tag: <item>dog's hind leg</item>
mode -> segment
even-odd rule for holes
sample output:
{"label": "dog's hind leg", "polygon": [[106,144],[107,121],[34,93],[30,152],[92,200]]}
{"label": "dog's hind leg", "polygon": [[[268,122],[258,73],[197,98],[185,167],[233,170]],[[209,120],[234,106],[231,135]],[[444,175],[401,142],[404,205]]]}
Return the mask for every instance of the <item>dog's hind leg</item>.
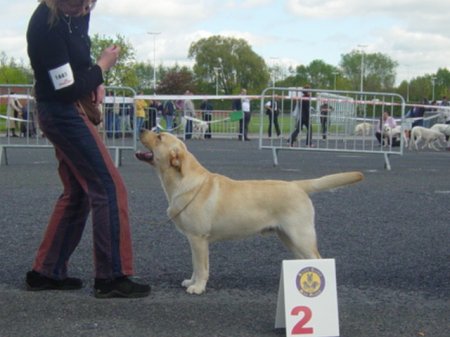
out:
{"label": "dog's hind leg", "polygon": [[308,230],[300,230],[296,227],[284,228],[278,228],[276,231],[278,235],[281,240],[285,245],[294,255],[298,259],[320,259],[321,257],[317,247],[317,243],[315,230],[312,225],[312,228]]}
{"label": "dog's hind leg", "polygon": [[415,148],[415,150],[419,151],[417,150],[419,150],[419,146],[418,145],[420,141],[420,138],[416,138],[414,142]]}
{"label": "dog's hind leg", "polygon": [[434,149],[436,151],[440,151],[439,148],[436,147],[436,143],[433,141],[434,142],[430,142],[430,148]]}
{"label": "dog's hind leg", "polygon": [[188,240],[190,244],[191,249],[193,269],[193,273],[191,279],[184,280],[181,285],[187,288],[186,291],[191,294],[200,294],[204,292],[206,287],[207,282],[209,277],[209,244],[207,239],[197,236],[188,235]]}

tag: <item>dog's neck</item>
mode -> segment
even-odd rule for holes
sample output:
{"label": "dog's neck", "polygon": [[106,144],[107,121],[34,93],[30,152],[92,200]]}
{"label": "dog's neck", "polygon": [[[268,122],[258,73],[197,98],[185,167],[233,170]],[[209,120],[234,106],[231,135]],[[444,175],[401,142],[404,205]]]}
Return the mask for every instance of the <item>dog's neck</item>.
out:
{"label": "dog's neck", "polygon": [[196,184],[187,189],[181,187],[177,193],[173,194],[169,201],[169,206],[167,212],[171,220],[173,220],[179,215],[186,209],[188,208],[190,204],[194,201],[199,194],[203,187],[209,175],[202,175]]}
{"label": "dog's neck", "polygon": [[[195,191],[200,182],[203,183],[205,174],[207,171],[196,159],[192,154],[187,153],[191,160],[184,160],[180,167],[173,167],[162,169],[160,170],[159,175],[161,181],[169,204],[171,204],[178,196]],[[195,172],[195,175],[187,175],[186,172]],[[189,164],[189,168],[185,166]]]}

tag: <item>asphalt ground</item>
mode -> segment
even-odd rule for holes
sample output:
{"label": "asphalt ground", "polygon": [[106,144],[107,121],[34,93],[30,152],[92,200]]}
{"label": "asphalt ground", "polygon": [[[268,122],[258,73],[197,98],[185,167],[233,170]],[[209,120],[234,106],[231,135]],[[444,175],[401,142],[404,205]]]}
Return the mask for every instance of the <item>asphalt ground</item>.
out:
{"label": "asphalt ground", "polygon": [[[66,292],[29,292],[25,290],[24,278],[31,265],[52,208],[62,189],[56,170],[56,163],[51,149],[8,149],[9,165],[0,167],[1,204],[0,261],[0,337],[123,336],[143,337],[206,336],[286,336],[285,329],[274,329],[281,260],[293,258],[275,236],[259,236],[242,240],[217,243],[211,246],[211,271],[206,293],[200,296],[186,294],[180,282],[191,275],[191,257],[187,241],[166,218],[165,211],[167,204],[159,180],[150,166],[134,159],[133,151],[125,151],[120,169],[128,188],[132,226],[136,273],[153,287],[151,295],[143,299],[95,299],[92,294],[93,274],[91,226],[87,226],[82,241],[71,259],[70,275],[84,279],[85,286],[82,290]],[[304,179],[347,170],[361,170],[365,175],[365,180],[359,184],[311,196],[315,206],[319,248],[323,257],[336,259],[340,336],[351,337],[373,336],[382,337],[448,337],[450,329],[450,256],[449,252],[450,224],[450,152],[407,152],[402,156],[391,156],[392,171],[385,171],[383,155],[280,151],[279,166],[273,167],[271,151],[258,150],[256,141],[214,140],[188,140],[188,146],[207,169],[238,179]]]}

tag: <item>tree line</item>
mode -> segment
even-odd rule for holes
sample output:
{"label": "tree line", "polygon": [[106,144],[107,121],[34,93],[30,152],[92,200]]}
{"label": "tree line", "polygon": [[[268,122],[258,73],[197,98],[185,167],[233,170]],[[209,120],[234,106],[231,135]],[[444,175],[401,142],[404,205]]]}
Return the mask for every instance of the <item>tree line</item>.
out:
{"label": "tree line", "polygon": [[[421,102],[425,98],[431,101],[440,99],[444,96],[449,96],[450,84],[450,71],[445,68],[440,68],[433,74],[427,74],[403,81],[397,86],[395,86],[398,63],[387,55],[382,53],[367,53],[357,50],[342,55],[338,65],[330,65],[321,60],[314,60],[307,65],[286,68],[274,61],[269,66],[263,58],[254,51],[247,41],[243,39],[216,35],[193,42],[188,51],[188,57],[193,60],[193,67],[174,65],[169,67],[135,60],[135,48],[121,35],[110,37],[97,35],[92,36],[92,54],[95,59],[107,45],[118,44],[122,51],[117,65],[105,75],[105,85],[110,86],[126,86],[147,94],[157,93],[162,94],[181,94],[188,90],[200,94],[216,94],[227,95],[240,93],[241,88],[247,88],[250,94],[258,94],[268,87],[300,87],[308,84],[313,88],[333,90],[358,91],[362,89],[367,92],[387,92],[400,94],[409,102]],[[33,76],[30,66],[7,56],[3,51],[0,55],[0,84],[32,84]],[[156,76],[156,83],[152,83],[154,72]]]}

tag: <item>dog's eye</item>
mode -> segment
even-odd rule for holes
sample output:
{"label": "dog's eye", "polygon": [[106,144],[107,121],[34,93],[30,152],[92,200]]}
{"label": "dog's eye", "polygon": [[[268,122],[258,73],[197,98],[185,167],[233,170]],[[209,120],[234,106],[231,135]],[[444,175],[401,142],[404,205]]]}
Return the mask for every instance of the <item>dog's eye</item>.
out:
{"label": "dog's eye", "polygon": [[158,140],[161,140],[162,138],[161,134],[158,134],[157,136]]}

